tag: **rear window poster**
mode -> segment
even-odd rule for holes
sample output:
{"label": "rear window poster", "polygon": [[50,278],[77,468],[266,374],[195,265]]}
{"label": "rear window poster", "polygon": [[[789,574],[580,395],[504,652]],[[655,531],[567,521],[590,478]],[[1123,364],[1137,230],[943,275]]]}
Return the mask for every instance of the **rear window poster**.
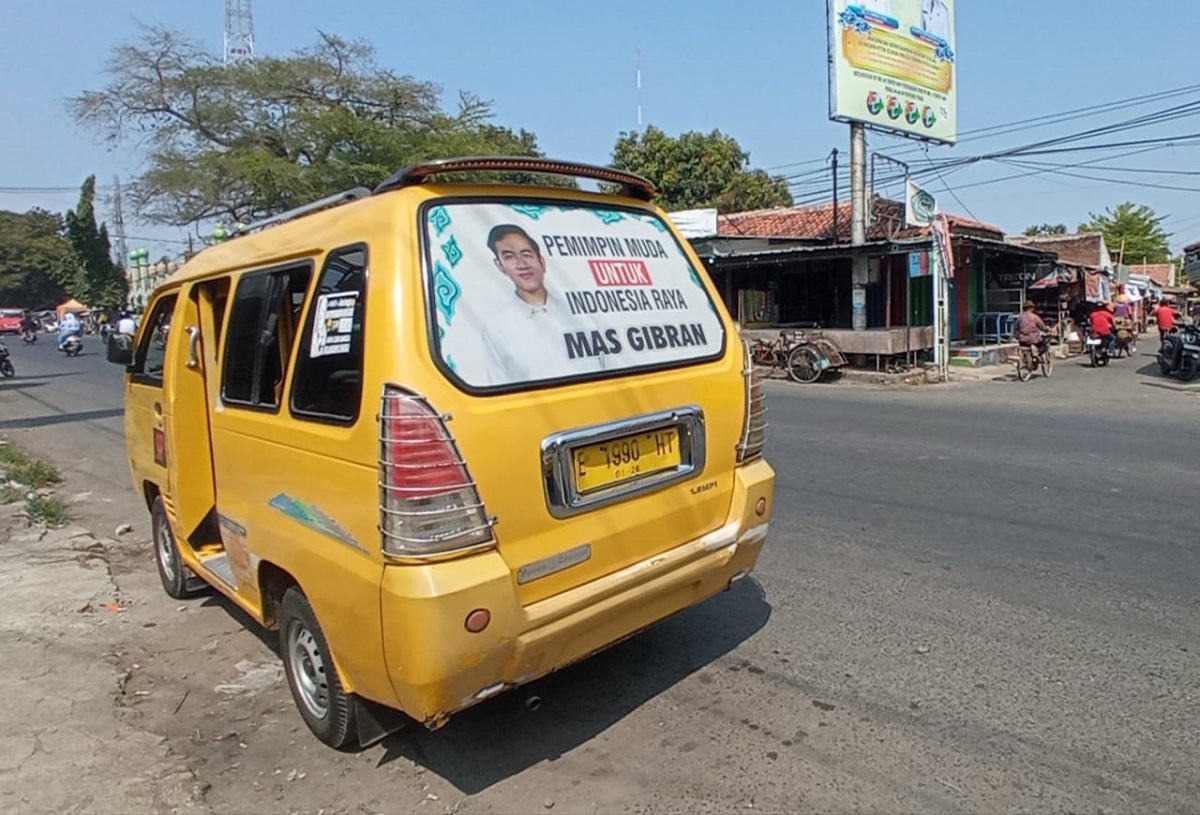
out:
{"label": "rear window poster", "polygon": [[580,206],[463,203],[439,205],[426,212],[430,291],[436,316],[436,348],[444,363],[467,385],[485,387],[566,378],[711,357],[723,347],[723,327],[696,272],[661,220],[653,215]]}

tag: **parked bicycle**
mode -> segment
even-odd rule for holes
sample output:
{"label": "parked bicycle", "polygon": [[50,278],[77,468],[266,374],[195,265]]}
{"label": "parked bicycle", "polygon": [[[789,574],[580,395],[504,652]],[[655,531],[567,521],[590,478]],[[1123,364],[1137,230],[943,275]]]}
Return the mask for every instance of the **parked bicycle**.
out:
{"label": "parked bicycle", "polygon": [[785,371],[792,381],[806,384],[818,381],[826,371],[834,370],[847,364],[845,357],[833,342],[819,335],[811,335],[802,331],[781,331],[776,339],[770,341],[756,339],[751,342],[751,354],[754,364]]}

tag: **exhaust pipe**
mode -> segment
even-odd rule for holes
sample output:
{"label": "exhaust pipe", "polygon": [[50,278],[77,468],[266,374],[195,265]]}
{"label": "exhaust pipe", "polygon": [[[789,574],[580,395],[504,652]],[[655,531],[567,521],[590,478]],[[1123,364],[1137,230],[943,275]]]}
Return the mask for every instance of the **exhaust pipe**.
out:
{"label": "exhaust pipe", "polygon": [[540,707],[542,703],[541,697],[535,695],[531,695],[525,701],[525,707],[531,712],[537,711]]}

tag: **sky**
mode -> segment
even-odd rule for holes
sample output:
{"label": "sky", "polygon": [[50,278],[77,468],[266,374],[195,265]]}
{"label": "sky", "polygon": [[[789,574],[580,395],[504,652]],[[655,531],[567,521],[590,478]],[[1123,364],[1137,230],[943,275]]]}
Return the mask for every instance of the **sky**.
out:
{"label": "sky", "polygon": [[[638,129],[636,71],[640,52],[642,121],[672,134],[717,128],[739,140],[754,166],[791,177],[798,201],[815,200],[829,183],[822,166],[833,147],[848,155],[849,127],[829,121],[825,0],[607,0],[601,4],[564,0],[341,0],[253,0],[257,53],[282,55],[315,42],[318,30],[373,42],[381,65],[441,85],[448,105],[464,90],[494,101],[497,124],[534,131],[544,152],[552,157],[607,164],[619,133]],[[944,210],[973,216],[1013,233],[1040,222],[1063,223],[1072,229],[1089,215],[1130,199],[1165,215],[1173,251],[1200,239],[1200,67],[1196,48],[1200,3],[1182,2],[1161,6],[1101,0],[957,0],[958,121],[960,134],[1087,107],[1087,115],[1036,129],[1026,124],[927,150],[906,139],[868,133],[868,149],[928,168],[929,162],[977,156],[1196,102],[1189,116],[1093,140],[1099,142],[1152,139],[1195,133],[1199,137],[1132,155],[1138,148],[1029,157],[1057,167],[976,162],[922,180]],[[115,174],[128,181],[140,168],[136,143],[109,149],[69,120],[66,99],[104,84],[103,65],[113,46],[137,36],[139,23],[160,25],[186,33],[221,53],[224,0],[43,0],[7,0],[3,20],[5,48],[0,51],[0,112],[0,209],[20,211],[36,206],[63,212],[74,205],[82,178],[95,172],[103,195],[111,190]],[[141,224],[126,213],[130,246],[147,246],[153,256],[178,252],[186,236],[181,229]],[[1195,86],[1136,106],[1112,103]]]}

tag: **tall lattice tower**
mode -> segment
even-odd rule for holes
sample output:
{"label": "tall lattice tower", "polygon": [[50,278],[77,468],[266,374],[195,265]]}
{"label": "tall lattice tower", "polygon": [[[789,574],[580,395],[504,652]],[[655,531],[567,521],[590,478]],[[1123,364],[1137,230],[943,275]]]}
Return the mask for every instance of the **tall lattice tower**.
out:
{"label": "tall lattice tower", "polygon": [[228,65],[243,61],[254,61],[254,36],[251,0],[225,0],[224,55],[224,63]]}

